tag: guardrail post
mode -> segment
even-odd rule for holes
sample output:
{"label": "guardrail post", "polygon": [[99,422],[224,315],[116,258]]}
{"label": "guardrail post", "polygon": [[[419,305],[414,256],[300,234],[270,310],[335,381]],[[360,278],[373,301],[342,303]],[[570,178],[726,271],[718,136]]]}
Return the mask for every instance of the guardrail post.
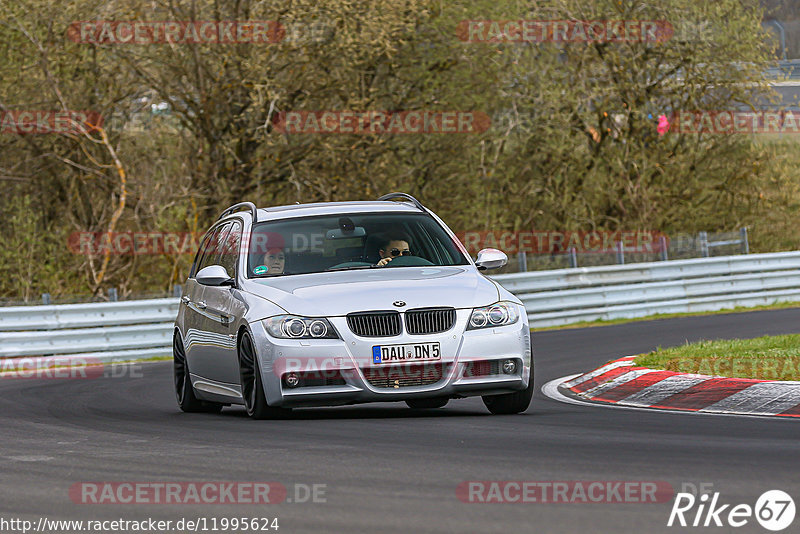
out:
{"label": "guardrail post", "polygon": [[618,241],[617,243],[616,241],[616,260],[618,264],[623,264],[625,263],[624,256],[624,252],[623,243],[622,241]]}
{"label": "guardrail post", "polygon": [[664,236],[660,236],[659,240],[660,246],[660,257],[662,261],[668,261],[668,253],[666,237]]}
{"label": "guardrail post", "polygon": [[[518,260],[519,272],[527,272],[527,252],[520,252],[517,254]],[[178,293],[174,296],[180,296]],[[179,287],[181,286],[176,286]]]}
{"label": "guardrail post", "polygon": [[570,247],[569,250],[569,263],[571,268],[577,268],[578,266],[576,247]]}
{"label": "guardrail post", "polygon": [[181,297],[182,293],[182,285],[178,284],[176,284],[173,288],[173,296],[177,298]]}
{"label": "guardrail post", "polygon": [[708,237],[706,231],[699,232],[700,250],[702,257],[709,257]]}
{"label": "guardrail post", "polygon": [[109,301],[112,302],[117,302],[118,300],[118,293],[116,288],[109,288],[108,293]]}
{"label": "guardrail post", "polygon": [[51,303],[51,295],[48,293],[44,293],[40,296],[42,297],[42,301],[44,305],[50,305]]}
{"label": "guardrail post", "polygon": [[741,244],[741,249],[743,254],[749,254],[749,249],[748,232],[747,227],[740,228]]}

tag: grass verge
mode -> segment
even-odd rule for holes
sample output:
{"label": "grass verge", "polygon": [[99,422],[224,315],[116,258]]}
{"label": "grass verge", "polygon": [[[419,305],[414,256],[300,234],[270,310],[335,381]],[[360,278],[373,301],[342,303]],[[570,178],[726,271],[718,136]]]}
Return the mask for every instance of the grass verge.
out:
{"label": "grass verge", "polygon": [[635,361],[635,365],[678,372],[737,378],[749,378],[769,380],[800,380],[800,334],[768,336],[745,340],[727,340],[705,341],[664,349],[660,348],[647,354],[639,355]]}

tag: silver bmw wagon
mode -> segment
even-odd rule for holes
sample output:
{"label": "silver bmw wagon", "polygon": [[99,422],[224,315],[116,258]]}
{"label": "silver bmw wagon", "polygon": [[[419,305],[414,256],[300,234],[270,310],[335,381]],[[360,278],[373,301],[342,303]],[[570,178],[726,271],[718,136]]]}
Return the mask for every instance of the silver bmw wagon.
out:
{"label": "silver bmw wagon", "polygon": [[178,404],[186,412],[219,412],[223,406],[242,405],[253,419],[282,417],[294,407],[328,406],[372,402],[403,401],[412,409],[442,408],[452,399],[480,395],[491,414],[515,414],[527,410],[533,393],[533,364],[528,319],[521,301],[481,272],[506,265],[507,256],[497,249],[483,249],[474,262],[451,230],[433,213],[410,195],[394,192],[375,201],[301,204],[258,209],[247,201],[226,209],[204,237],[184,288],[173,338],[174,382]]}

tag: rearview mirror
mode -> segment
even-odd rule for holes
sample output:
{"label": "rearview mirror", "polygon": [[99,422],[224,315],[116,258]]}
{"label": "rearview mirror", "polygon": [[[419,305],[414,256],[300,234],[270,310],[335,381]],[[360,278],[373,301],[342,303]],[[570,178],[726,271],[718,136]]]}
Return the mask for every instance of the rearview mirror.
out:
{"label": "rearview mirror", "polygon": [[495,269],[505,266],[508,260],[507,255],[503,252],[499,250],[490,248],[480,250],[475,263],[478,269],[482,271],[484,270]]}
{"label": "rearview mirror", "polygon": [[229,285],[233,286],[235,282],[232,277],[229,276],[225,268],[219,265],[211,265],[200,270],[196,275],[196,281],[200,284],[206,286],[212,286],[216,287]]}
{"label": "rearview mirror", "polygon": [[343,230],[339,228],[327,231],[325,237],[327,240],[331,240],[353,238],[362,237],[366,235],[365,227],[353,227],[355,228]]}

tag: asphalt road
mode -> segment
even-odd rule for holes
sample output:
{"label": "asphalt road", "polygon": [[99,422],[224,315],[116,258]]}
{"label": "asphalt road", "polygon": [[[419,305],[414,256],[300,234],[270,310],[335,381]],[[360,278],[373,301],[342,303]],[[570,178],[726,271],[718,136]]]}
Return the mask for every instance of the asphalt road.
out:
{"label": "asphalt road", "polygon": [[[722,502],[754,504],[760,493],[781,488],[799,502],[800,421],[634,411],[563,404],[544,397],[538,390],[548,380],[596,367],[610,359],[703,338],[754,337],[767,334],[800,332],[800,309],[773,311],[664,320],[603,327],[534,333],[537,393],[532,406],[524,416],[490,416],[479,399],[453,400],[445,409],[421,413],[393,404],[297,410],[293,420],[250,421],[239,408],[225,409],[221,415],[182,414],[174,404],[170,362],[139,364],[125,369],[124,376],[82,380],[0,379],[0,518],[48,519],[170,519],[206,517],[279,517],[280,532],[559,532],[673,532],[687,529],[665,527],[672,504],[472,504],[459,501],[455,489],[464,480],[574,481],[665,481],[678,491],[683,483],[712,483]],[[79,481],[279,481],[294,495],[295,485],[325,484],[325,502],[266,505],[194,505],[77,504],[70,499],[69,488]],[[735,532],[766,532],[753,521]],[[789,530],[797,533],[800,517]]]}

